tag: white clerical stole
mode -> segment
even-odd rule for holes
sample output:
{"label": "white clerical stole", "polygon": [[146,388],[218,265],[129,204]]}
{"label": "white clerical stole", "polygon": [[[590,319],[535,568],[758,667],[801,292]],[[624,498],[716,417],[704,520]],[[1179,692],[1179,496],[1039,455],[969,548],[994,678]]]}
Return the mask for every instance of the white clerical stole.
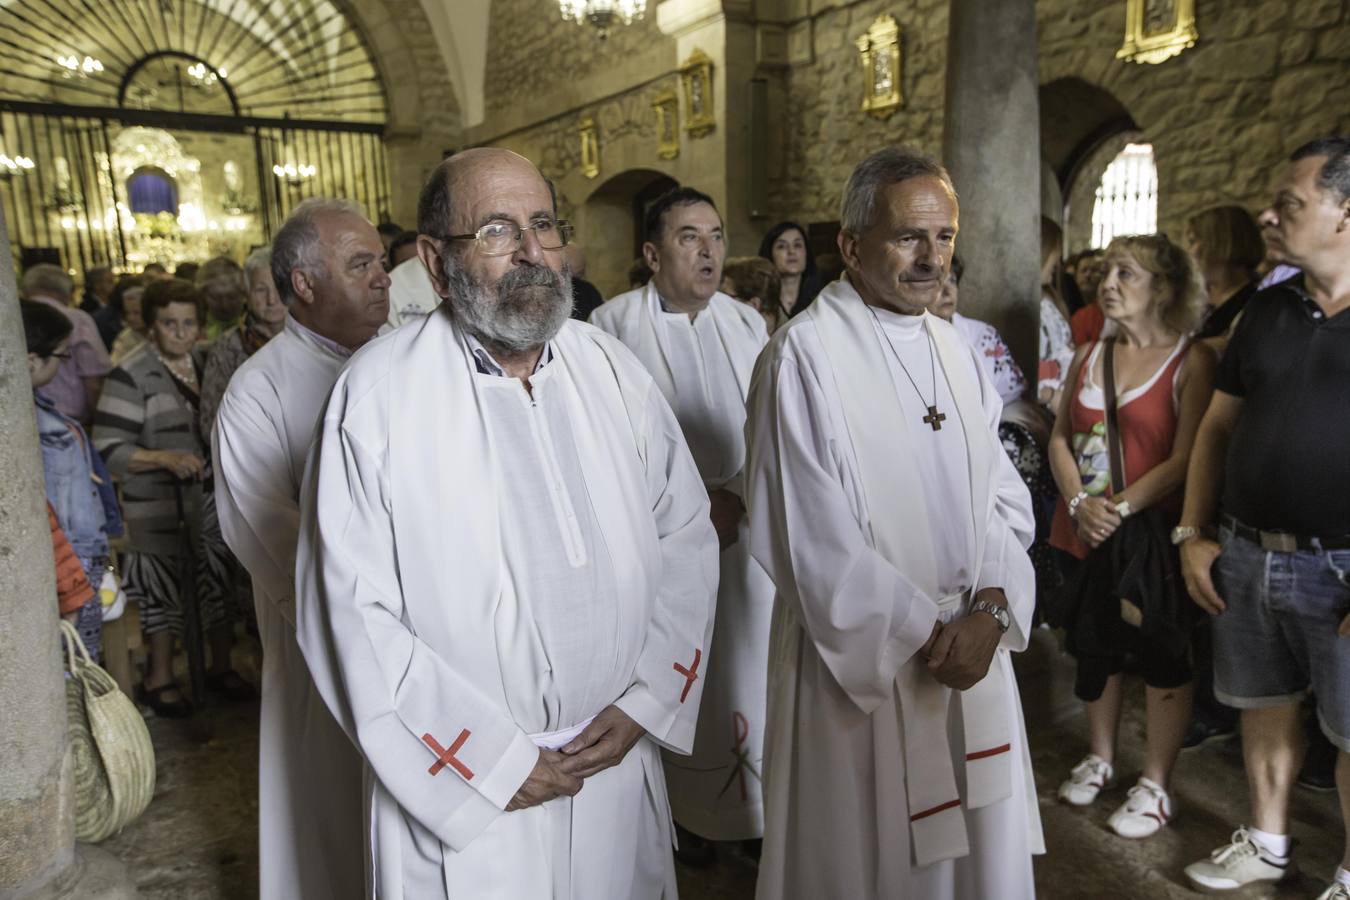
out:
{"label": "white clerical stole", "polygon": [[[941,433],[963,437],[969,472],[968,506],[935,515],[926,507],[922,465],[914,461],[936,450],[917,445],[911,434],[928,437],[930,427],[909,428],[910,420],[930,403],[921,396],[907,401],[905,385],[876,377],[895,368],[886,358],[888,350],[875,318],[846,278],[826,287],[809,310],[837,380],[845,420],[859,468],[870,519],[872,542],[877,551],[937,603],[944,621],[964,612],[970,592],[944,594],[935,563],[935,522],[950,517],[971,537],[971,574],[966,588],[978,583],[986,526],[994,507],[998,448],[985,420],[978,384],[972,380],[963,348],[950,325],[927,313],[918,317],[936,356],[934,389],[944,382],[953,402]],[[948,742],[947,717],[953,691],[936,681],[918,654],[901,667],[896,682],[904,728],[905,774],[915,861],[920,865],[969,854],[969,845]],[[966,808],[980,808],[1011,796],[1010,742],[1007,689],[992,667],[988,676],[961,696],[966,752]]]}

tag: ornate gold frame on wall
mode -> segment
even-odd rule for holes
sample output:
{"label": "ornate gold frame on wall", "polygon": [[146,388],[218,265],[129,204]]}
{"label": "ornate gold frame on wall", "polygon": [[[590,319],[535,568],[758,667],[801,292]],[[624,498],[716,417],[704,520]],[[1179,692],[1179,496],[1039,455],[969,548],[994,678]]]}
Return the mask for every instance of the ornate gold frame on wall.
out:
{"label": "ornate gold frame on wall", "polygon": [[701,137],[711,132],[716,126],[714,107],[711,58],[700,49],[695,48],[689,57],[680,67],[686,113],[685,131],[695,138]]}
{"label": "ornate gold frame on wall", "polygon": [[668,160],[678,157],[680,151],[678,113],[678,97],[674,91],[664,91],[654,98],[652,105],[656,115],[657,138],[658,142],[657,153],[659,158]]}
{"label": "ornate gold frame on wall", "polygon": [[900,86],[901,72],[900,27],[894,17],[883,13],[870,25],[865,34],[856,39],[863,75],[863,94],[862,109],[866,114],[882,119],[886,118],[902,105],[903,100]]}
{"label": "ornate gold frame on wall", "polygon": [[588,178],[594,178],[599,175],[600,167],[598,129],[593,118],[588,115],[581,119],[577,129],[579,135],[581,166],[583,175]]}
{"label": "ornate gold frame on wall", "polygon": [[1174,0],[1174,15],[1170,26],[1164,29],[1149,30],[1146,21],[1150,0],[1127,0],[1125,37],[1123,45],[1116,54],[1117,59],[1129,60],[1143,64],[1158,64],[1179,54],[1196,43],[1199,37],[1194,14],[1194,0]]}

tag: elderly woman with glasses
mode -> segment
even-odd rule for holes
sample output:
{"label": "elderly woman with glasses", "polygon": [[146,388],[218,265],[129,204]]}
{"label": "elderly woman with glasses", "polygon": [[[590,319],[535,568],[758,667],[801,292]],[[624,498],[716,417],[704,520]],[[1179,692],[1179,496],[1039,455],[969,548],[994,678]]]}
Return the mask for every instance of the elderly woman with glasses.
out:
{"label": "elderly woman with glasses", "polygon": [[95,415],[93,440],[114,475],[122,480],[124,511],[131,539],[125,563],[124,586],[129,599],[138,602],[150,649],[143,700],[161,716],[182,717],[191,714],[191,706],[173,682],[172,662],[175,636],[183,631],[184,570],[191,562],[200,601],[202,630],[209,636],[213,659],[207,686],[233,694],[247,687],[230,665],[232,630],[224,621],[224,587],[215,575],[223,568],[211,560],[212,548],[201,541],[203,479],[208,475],[199,423],[201,363],[195,348],[204,311],[203,297],[191,283],[175,279],[154,282],[145,289],[142,306],[149,337],[147,346],[126,360],[108,376]]}

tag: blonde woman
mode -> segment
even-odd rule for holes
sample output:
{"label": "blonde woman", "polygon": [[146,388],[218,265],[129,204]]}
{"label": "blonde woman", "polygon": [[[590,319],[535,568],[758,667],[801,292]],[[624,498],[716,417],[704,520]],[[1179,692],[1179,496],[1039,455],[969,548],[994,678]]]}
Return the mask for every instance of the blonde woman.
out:
{"label": "blonde woman", "polygon": [[[1122,837],[1141,838],[1154,834],[1176,814],[1166,786],[1192,714],[1192,676],[1187,647],[1195,613],[1186,596],[1169,533],[1179,515],[1182,488],[1195,435],[1211,393],[1214,367],[1213,351],[1188,339],[1203,307],[1203,283],[1189,254],[1162,235],[1117,238],[1109,247],[1098,301],[1115,332],[1078,349],[1070,366],[1049,447],[1052,472],[1062,498],[1052,527],[1051,544],[1072,559],[1058,618],[1068,633],[1067,647],[1078,663],[1075,692],[1087,705],[1091,750],[1060,787],[1059,798],[1073,805],[1089,805],[1115,781],[1114,765],[1125,656],[1134,656],[1146,684],[1147,734],[1143,773],[1107,824]],[[1107,414],[1114,394],[1115,423]]]}

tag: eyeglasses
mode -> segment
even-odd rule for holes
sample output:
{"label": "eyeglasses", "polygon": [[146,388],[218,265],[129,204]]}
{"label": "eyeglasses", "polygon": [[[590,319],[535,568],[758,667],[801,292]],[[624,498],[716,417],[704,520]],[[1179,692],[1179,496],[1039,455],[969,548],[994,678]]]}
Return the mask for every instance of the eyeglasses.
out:
{"label": "eyeglasses", "polygon": [[543,250],[555,250],[563,248],[569,243],[573,230],[572,224],[564,220],[540,220],[523,227],[511,221],[495,221],[482,226],[475,233],[445,236],[443,240],[455,241],[464,240],[475,240],[481,252],[488,256],[499,256],[514,253],[521,246],[524,231],[532,231]]}

